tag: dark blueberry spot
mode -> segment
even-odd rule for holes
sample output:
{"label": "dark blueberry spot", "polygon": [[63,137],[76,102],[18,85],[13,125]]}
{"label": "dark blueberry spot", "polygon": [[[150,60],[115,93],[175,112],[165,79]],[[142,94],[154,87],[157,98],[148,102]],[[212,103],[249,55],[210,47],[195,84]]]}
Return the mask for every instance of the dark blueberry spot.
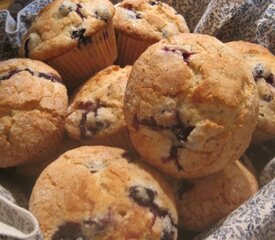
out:
{"label": "dark blueberry spot", "polygon": [[108,225],[112,224],[112,214],[111,209],[108,209],[108,213],[102,217],[98,217],[94,219],[90,218],[92,219],[84,220],[83,223],[84,224],[83,228],[89,228],[89,231],[93,233],[93,234],[97,234],[105,230],[108,226]]}
{"label": "dark blueberry spot", "polygon": [[178,192],[178,196],[181,200],[182,199],[182,195],[187,192],[192,190],[194,188],[194,184],[190,181],[186,180],[181,180],[180,184],[179,185]]}
{"label": "dark blueberry spot", "polygon": [[163,129],[161,128],[163,127],[159,126],[158,125],[154,118],[152,117],[149,118],[151,119],[143,119],[139,121],[139,124],[146,126],[153,130],[157,131]]}
{"label": "dark blueberry spot", "polygon": [[17,69],[12,71],[11,71],[7,74],[0,77],[0,81],[4,80],[8,80],[10,78],[14,75],[22,71]]}
{"label": "dark blueberry spot", "polygon": [[156,1],[152,0],[154,1],[149,1],[149,4],[153,6],[161,4],[158,2],[160,1]]}
{"label": "dark blueberry spot", "polygon": [[142,15],[140,13],[136,13],[136,19],[142,19]]}
{"label": "dark blueberry spot", "polygon": [[264,77],[264,69],[262,64],[257,64],[253,70],[254,81],[255,79],[256,83],[260,78],[264,78],[266,82],[274,87],[275,87],[275,78],[273,73],[271,73],[266,77]]}
{"label": "dark blueberry spot", "polygon": [[39,73],[38,76],[39,77],[49,80],[53,82],[63,83],[61,78],[59,76],[49,73]]}
{"label": "dark blueberry spot", "polygon": [[34,74],[35,73],[28,68],[24,69],[21,71],[26,71],[29,72],[33,77]]}
{"label": "dark blueberry spot", "polygon": [[[165,218],[167,217],[169,218],[171,230],[169,231],[165,227],[164,233],[163,231],[162,237],[166,236],[167,234],[165,232],[169,232],[169,236],[173,236],[174,234],[174,229],[178,227],[173,221],[168,211],[164,209],[159,206],[154,202],[157,195],[157,194],[158,193],[151,189],[145,187],[137,186],[133,186],[129,188],[130,193],[129,195],[131,199],[132,199],[139,205],[143,207],[148,208],[153,215],[153,226],[157,217],[161,218]],[[160,238],[163,239],[168,239],[166,238]]]}
{"label": "dark blueberry spot", "polygon": [[87,132],[86,127],[87,116],[88,112],[84,112],[83,114],[82,112],[82,118],[81,118],[79,126],[80,130],[80,136],[82,139],[86,139],[86,130]]}
{"label": "dark blueberry spot", "polygon": [[85,110],[89,112],[91,111],[95,111],[96,109],[96,104],[90,101],[86,101],[88,102],[79,102],[77,108],[83,110]]}
{"label": "dark blueberry spot", "polygon": [[90,101],[86,101],[88,102],[82,102],[78,103],[77,109],[84,110],[83,114],[82,112],[82,117],[80,121],[80,126],[79,124],[81,138],[85,139],[86,137],[87,126],[86,128],[87,115],[88,113],[96,110],[96,104]]}
{"label": "dark blueberry spot", "polygon": [[264,94],[262,97],[263,100],[267,102],[269,102],[273,100],[273,95],[268,94]]}
{"label": "dark blueberry spot", "polygon": [[67,222],[63,225],[59,226],[58,230],[55,232],[52,238],[52,240],[75,240],[79,238],[83,239],[81,240],[85,240],[87,239],[82,233],[80,224],[72,222]]}
{"label": "dark blueberry spot", "polygon": [[136,11],[130,3],[129,5],[125,6],[126,9],[134,13],[136,15],[132,16],[133,15],[130,16],[131,18],[142,19],[142,17],[141,13],[136,12]]}
{"label": "dark blueberry spot", "polygon": [[192,131],[193,131],[194,127],[186,127],[177,125],[177,126],[172,127],[172,130],[176,136],[178,140],[178,141],[182,142],[186,142],[188,137]]}
{"label": "dark blueberry spot", "polygon": [[161,160],[165,163],[173,161],[176,166],[178,170],[179,171],[180,171],[184,170],[179,161],[178,150],[179,148],[183,148],[182,146],[178,145],[173,145],[170,150],[170,152],[169,157],[163,159]]}
{"label": "dark blueberry spot", "polygon": [[166,46],[162,49],[167,52],[171,50]]}
{"label": "dark blueberry spot", "polygon": [[177,155],[178,148],[181,148],[177,146],[172,146],[170,150],[170,158],[174,159],[178,159],[178,153]]}
{"label": "dark blueberry spot", "polygon": [[145,207],[149,207],[152,206],[152,205],[157,193],[154,191],[148,188],[143,187],[139,186],[133,186],[131,187],[130,188],[130,197],[141,206]]}
{"label": "dark blueberry spot", "polygon": [[76,12],[81,18],[82,19],[87,18],[82,14],[81,10],[82,6],[80,4],[76,4],[77,8],[76,7]]}
{"label": "dark blueberry spot", "polygon": [[[183,167],[180,165],[178,155],[178,150],[179,148],[183,148],[182,144],[187,141],[187,139],[191,132],[193,131],[194,127],[192,126],[186,126],[178,124],[170,127],[166,127],[158,125],[156,121],[153,117],[148,118],[150,119],[146,119],[138,120],[137,114],[136,116],[135,114],[133,121],[133,126],[135,130],[138,130],[139,126],[139,125],[143,125],[149,128],[154,131],[156,131],[171,130],[177,138],[178,142],[179,143],[177,143],[171,147],[169,157],[164,159],[163,160],[164,164],[166,162],[174,161],[176,166],[179,171],[183,170]],[[180,119],[177,113],[177,122],[180,123]]]}
{"label": "dark blueberry spot", "polygon": [[12,71],[11,71],[7,74],[1,77],[0,76],[0,81],[5,80],[7,80],[16,74],[20,72],[25,71],[29,72],[33,77],[34,74],[35,73],[28,68],[24,68],[26,69],[16,69]]}
{"label": "dark blueberry spot", "polygon": [[78,46],[80,46],[80,44],[84,44],[85,45],[91,43],[91,38],[87,36],[84,36],[84,34],[86,30],[87,29],[82,29],[84,28],[78,30],[74,30],[71,35],[72,39],[78,39]]}
{"label": "dark blueberry spot", "polygon": [[138,204],[143,207],[149,208],[151,212],[152,212],[159,217],[163,217],[169,216],[171,220],[171,218],[167,210],[163,209],[157,205],[154,201],[157,195],[157,192],[151,189],[145,187],[139,186],[131,186],[129,190],[130,192],[129,196]]}
{"label": "dark blueberry spot", "polygon": [[56,75],[49,73],[36,73],[29,69],[30,68],[26,68],[24,69],[17,69],[10,72],[8,74],[1,77],[0,76],[0,81],[4,80],[8,80],[10,78],[14,75],[20,72],[24,71],[28,72],[33,76],[35,76],[49,80],[53,82],[57,82],[62,83],[62,82],[61,78]]}
{"label": "dark blueberry spot", "polygon": [[[96,122],[96,128],[101,128],[105,126],[104,123],[100,122]],[[107,125],[106,127],[108,127]]]}
{"label": "dark blueberry spot", "polygon": [[271,73],[270,74],[266,79],[265,77],[266,82],[273,86],[274,88],[275,86],[275,80],[274,75],[275,74]]}
{"label": "dark blueberry spot", "polygon": [[180,53],[183,58],[184,62],[188,63],[188,59],[191,58],[189,57],[195,53],[188,52],[182,49],[168,48],[170,47],[165,46],[163,49],[164,51],[169,52],[175,53],[179,55]]}
{"label": "dark blueberry spot", "polygon": [[84,36],[83,37],[79,39],[79,43],[78,46],[80,46],[80,44],[86,45],[91,43],[91,38],[92,37]]}
{"label": "dark blueberry spot", "polygon": [[27,59],[29,56],[29,44],[30,38],[26,39],[26,40],[24,44],[24,55]]}
{"label": "dark blueberry spot", "polygon": [[84,110],[82,114],[82,118],[81,118],[79,126],[80,130],[80,136],[82,139],[86,139],[87,137],[87,131],[91,132],[94,134],[99,130],[102,128],[106,128],[110,125],[107,124],[104,124],[100,122],[96,122],[96,127],[94,128],[89,128],[86,126],[87,120],[87,114],[90,112],[94,112],[95,117],[98,116],[98,109],[102,107],[105,107],[105,105],[100,103],[99,101],[94,102],[96,103],[89,101],[85,102],[79,102],[77,108],[81,110]]}
{"label": "dark blueberry spot", "polygon": [[187,52],[182,52],[182,54],[184,61],[187,61],[188,59],[193,53]]}
{"label": "dark blueberry spot", "polygon": [[72,36],[72,39],[80,38],[83,37],[84,32],[85,34],[86,29],[82,28],[82,29],[72,31],[71,38]]}
{"label": "dark blueberry spot", "polygon": [[95,11],[95,18],[101,20],[105,21],[106,23],[108,21],[109,17],[109,15],[105,15],[101,14],[97,11]]}

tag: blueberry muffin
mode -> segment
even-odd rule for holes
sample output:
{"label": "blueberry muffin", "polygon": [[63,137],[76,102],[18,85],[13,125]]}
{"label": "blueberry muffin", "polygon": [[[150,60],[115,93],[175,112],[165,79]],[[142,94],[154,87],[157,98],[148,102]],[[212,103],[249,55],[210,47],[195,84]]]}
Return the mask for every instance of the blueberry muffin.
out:
{"label": "blueberry muffin", "polygon": [[78,90],[73,98],[68,110],[68,114],[65,123],[65,128],[69,136],[86,144],[99,145],[107,145],[127,148],[130,144],[127,127],[124,118],[123,110],[124,98],[124,94],[129,75],[132,66],[127,66],[123,68],[113,65],[103,70],[91,78]]}
{"label": "blueberry muffin", "polygon": [[53,69],[42,62],[28,59],[13,59],[0,62],[0,157],[0,168],[4,168],[14,166],[42,158],[47,158],[53,156],[57,151],[62,139],[63,130],[63,126],[62,122],[66,115],[68,104],[67,90],[63,84],[60,75]]}
{"label": "blueberry muffin", "polygon": [[118,62],[120,65],[133,64],[140,55],[143,52],[152,44],[164,38],[181,33],[190,32],[184,18],[173,9],[173,8],[166,4],[156,0],[125,0],[115,6],[116,11],[113,22],[117,36],[118,54]]}
{"label": "blueberry muffin", "polygon": [[124,111],[126,121],[133,145],[142,158],[162,171],[177,178],[192,178],[205,176],[223,169],[229,163],[239,158],[248,146],[257,121],[258,107],[258,100],[256,87],[252,75],[241,58],[231,49],[215,38],[207,35],[193,34],[181,34],[159,42],[148,48],[135,63],[131,71],[126,89]]}
{"label": "blueberry muffin", "polygon": [[177,240],[177,213],[173,195],[166,183],[154,172],[133,162],[131,156],[122,149],[100,146],[85,146],[67,152],[62,155],[45,169],[36,182],[30,200],[30,210],[38,220],[45,240],[66,239],[141,239],[163,239]]}
{"label": "blueberry muffin", "polygon": [[247,42],[241,41],[228,42],[227,45],[240,53],[248,64],[249,69],[253,74],[256,84],[259,95],[259,106],[258,123],[252,139],[254,143],[260,143],[270,139],[275,138],[275,56],[267,49],[262,46],[255,44]]}
{"label": "blueberry muffin", "polygon": [[240,206],[244,202],[258,191],[258,184],[255,176],[238,161],[229,164],[225,169],[212,175],[200,178],[189,180],[179,180],[178,185],[177,200],[179,216],[179,224],[183,229],[193,231],[200,231],[206,229],[216,222],[225,217],[232,211]]}
{"label": "blueberry muffin", "polygon": [[38,15],[28,31],[24,36],[20,49],[21,56],[44,61],[57,70],[62,76],[67,87],[73,88],[79,85],[93,74],[98,71],[112,64],[117,57],[116,42],[112,20],[114,13],[114,7],[110,1],[106,0],[56,0],[43,9]]}

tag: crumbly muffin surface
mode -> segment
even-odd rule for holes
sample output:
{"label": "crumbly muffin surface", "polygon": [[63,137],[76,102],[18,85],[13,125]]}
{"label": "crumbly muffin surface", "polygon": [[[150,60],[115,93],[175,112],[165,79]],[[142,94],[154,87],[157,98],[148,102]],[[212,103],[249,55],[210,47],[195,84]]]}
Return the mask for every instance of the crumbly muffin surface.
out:
{"label": "crumbly muffin surface", "polygon": [[251,72],[252,72],[254,77],[259,95],[259,111],[257,129],[265,133],[275,137],[275,56],[270,53],[269,50],[259,45],[247,42],[242,41],[228,42],[227,45],[237,51],[243,56],[247,63]]}
{"label": "crumbly muffin surface", "polygon": [[127,66],[123,68],[116,66],[110,66],[97,74],[91,78],[78,90],[69,107],[68,114],[66,118],[65,125],[67,132],[72,138],[86,142],[90,140],[108,138],[108,136],[118,133],[126,128],[123,111],[124,98],[124,94],[131,67]]}
{"label": "crumbly muffin surface", "polygon": [[41,62],[27,59],[12,59],[0,63],[0,157],[0,167],[8,167],[17,165],[28,161],[50,156],[56,153],[62,135],[62,121],[66,114],[68,103],[67,91],[58,73],[53,69]]}
{"label": "crumbly muffin surface", "polygon": [[258,100],[256,87],[252,75],[240,57],[235,55],[235,52],[213,37],[197,34],[182,34],[161,41],[148,48],[134,64],[128,82],[125,94],[125,102],[124,111],[126,122],[128,126],[132,143],[142,158],[162,171],[179,178],[191,178],[208,175],[224,168],[229,162],[239,158],[248,146],[254,129],[256,125],[258,110]]}
{"label": "crumbly muffin surface", "polygon": [[150,171],[132,162],[132,158],[122,149],[98,146],[90,147],[85,146],[65,153],[43,171],[35,185],[30,200],[30,209],[39,222],[45,240],[52,239],[115,239],[177,239],[177,213],[172,193],[167,185],[159,178]]}
{"label": "crumbly muffin surface", "polygon": [[145,40],[155,42],[161,39],[166,38],[170,36],[175,35],[180,33],[189,32],[189,30],[184,19],[181,15],[176,13],[174,9],[168,5],[159,1],[151,0],[125,0],[115,6],[116,12],[114,18],[114,26],[117,31],[140,40]]}
{"label": "crumbly muffin surface", "polygon": [[90,37],[105,26],[106,22],[111,21],[114,14],[114,7],[110,1],[106,0],[56,0],[47,6],[40,12],[28,31],[25,35],[20,48],[20,55],[22,56],[40,60],[48,60],[51,58],[61,55],[75,47],[87,44],[91,41]]}
{"label": "crumbly muffin surface", "polygon": [[179,217],[181,226],[184,229],[192,231],[201,231],[205,229],[226,216],[258,191],[258,184],[255,176],[250,172],[238,161],[228,165],[225,169],[215,174],[200,178],[191,180],[183,180],[178,182],[178,193],[177,191]]}

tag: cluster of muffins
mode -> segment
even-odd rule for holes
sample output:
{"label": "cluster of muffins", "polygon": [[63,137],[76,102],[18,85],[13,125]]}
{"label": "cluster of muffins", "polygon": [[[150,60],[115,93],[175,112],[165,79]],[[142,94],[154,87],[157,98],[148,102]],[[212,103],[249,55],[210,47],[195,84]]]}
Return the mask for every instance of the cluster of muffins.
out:
{"label": "cluster of muffins", "polygon": [[44,239],[146,239],[177,240],[179,229],[200,232],[224,217],[254,194],[258,189],[257,178],[239,160],[251,142],[256,143],[275,137],[275,124],[273,118],[275,112],[274,87],[275,57],[266,49],[255,44],[244,42],[223,43],[211,36],[190,33],[183,17],[166,4],[153,0],[126,0],[114,6],[107,0],[55,0],[40,12],[23,38],[19,54],[22,58],[0,62],[0,168],[14,167],[21,176],[37,179],[29,203],[29,208],[39,222]]}
{"label": "cluster of muffins", "polygon": [[[40,12],[23,39],[19,53],[21,57],[26,57],[43,61],[53,67],[61,74],[66,86],[70,89],[74,89],[89,78],[93,74],[114,63],[115,60],[122,65],[132,64],[147,47],[161,39],[179,33],[190,32],[183,17],[176,13],[174,9],[163,3],[149,0],[128,0],[115,6],[108,0],[56,0],[45,8]],[[118,36],[118,41],[116,41],[116,32]]]}

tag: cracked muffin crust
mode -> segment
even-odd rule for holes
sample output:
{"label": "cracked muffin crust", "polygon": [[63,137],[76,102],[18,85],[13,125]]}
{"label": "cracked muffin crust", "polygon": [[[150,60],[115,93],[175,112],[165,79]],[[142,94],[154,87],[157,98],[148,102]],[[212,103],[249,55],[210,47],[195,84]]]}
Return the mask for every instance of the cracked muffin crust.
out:
{"label": "cracked muffin crust", "polygon": [[125,118],[133,145],[142,158],[162,171],[177,178],[192,178],[209,175],[222,169],[229,163],[239,158],[248,146],[257,121],[258,107],[258,100],[256,87],[252,75],[241,58],[235,52],[213,37],[197,34],[181,34],[161,41],[148,48],[135,63],[131,71],[126,89],[124,110]]}
{"label": "cracked muffin crust", "polygon": [[93,35],[98,31],[103,28],[107,21],[111,20],[114,14],[114,6],[107,0],[94,0],[90,1],[86,0],[57,0],[47,6],[40,12],[28,31],[25,35],[20,49],[20,53],[22,56],[44,61],[63,54],[81,44],[85,45],[85,42],[89,42],[89,37]]}
{"label": "cracked muffin crust", "polygon": [[164,38],[181,33],[189,32],[188,26],[187,26],[183,16],[177,13],[173,8],[166,4],[159,1],[151,0],[125,0],[115,6],[116,12],[114,18],[114,24],[115,30],[131,37],[141,40],[156,42]]}
{"label": "cracked muffin crust", "polygon": [[226,44],[230,47],[239,52],[243,57],[247,63],[249,67],[249,69],[253,74],[256,84],[259,95],[259,106],[258,123],[252,139],[253,143],[259,143],[275,137],[275,56],[267,49],[257,44],[241,41],[227,42]]}
{"label": "cracked muffin crust", "polygon": [[51,3],[40,12],[23,38],[19,53],[23,57],[45,61],[51,66],[57,70],[64,80],[67,87],[74,88],[80,84],[94,73],[112,64],[117,55],[114,29],[112,24],[112,20],[115,10],[111,2],[107,0],[56,0]]}
{"label": "cracked muffin crust", "polygon": [[183,16],[177,13],[173,8],[166,4],[155,0],[125,0],[115,5],[116,12],[113,19],[114,25],[117,35],[119,61],[122,65],[127,64],[133,64],[134,62],[147,47],[156,42],[164,38],[181,33],[190,32]]}
{"label": "cracked muffin crust", "polygon": [[228,215],[232,211],[238,207],[258,191],[258,184],[255,176],[238,161],[230,163],[226,168],[219,172],[205,177],[189,180],[179,180],[177,184],[177,201],[180,227],[186,230],[193,231],[200,231],[204,230]]}
{"label": "cracked muffin crust", "polygon": [[53,156],[56,152],[62,139],[63,129],[62,121],[66,114],[68,103],[67,91],[58,73],[53,69],[40,61],[25,59],[11,59],[0,63],[0,157],[0,168],[15,166],[33,160]]}
{"label": "cracked muffin crust", "polygon": [[146,239],[177,240],[177,213],[173,195],[168,186],[156,173],[137,163],[133,163],[131,155],[121,149],[101,146],[85,146],[66,152],[44,170],[35,184],[30,200],[30,210],[38,220],[45,240],[54,239],[107,239]]}
{"label": "cracked muffin crust", "polygon": [[[123,68],[113,65],[101,71],[86,82],[83,85],[76,93],[71,102],[65,122],[65,128],[69,136],[75,139],[89,144],[108,143],[112,142],[117,143],[121,136],[128,134],[123,112],[124,98],[124,94],[131,68],[131,66],[127,66]],[[127,137],[123,140],[130,141]]]}

